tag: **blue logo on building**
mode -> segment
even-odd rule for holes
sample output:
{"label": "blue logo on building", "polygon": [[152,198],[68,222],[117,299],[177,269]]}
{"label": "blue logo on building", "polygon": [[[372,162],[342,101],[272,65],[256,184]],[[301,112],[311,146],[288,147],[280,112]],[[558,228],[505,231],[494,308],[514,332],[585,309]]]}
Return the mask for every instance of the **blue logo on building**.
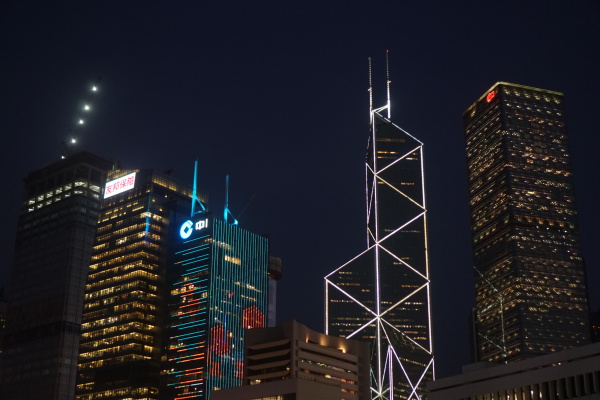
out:
{"label": "blue logo on building", "polygon": [[185,221],[182,225],[180,229],[180,235],[183,240],[187,239],[190,237],[194,230],[200,230],[204,229],[208,227],[208,218],[203,220],[197,221],[195,224],[190,220]]}
{"label": "blue logo on building", "polygon": [[181,225],[180,231],[180,235],[182,239],[186,239],[190,237],[193,231],[193,222],[189,220],[185,222]]}

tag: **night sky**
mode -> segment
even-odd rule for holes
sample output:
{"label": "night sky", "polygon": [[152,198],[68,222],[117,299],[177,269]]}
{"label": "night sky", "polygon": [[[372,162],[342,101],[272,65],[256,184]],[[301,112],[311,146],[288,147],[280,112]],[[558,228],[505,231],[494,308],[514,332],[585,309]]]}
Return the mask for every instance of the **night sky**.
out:
{"label": "night sky", "polygon": [[323,276],[366,249],[364,162],[369,128],[368,57],[372,57],[375,107],[385,103],[385,51],[389,48],[392,97],[392,120],[424,143],[434,330],[438,377],[456,374],[469,360],[467,320],[474,298],[462,112],[498,80],[564,92],[566,101],[578,206],[593,310],[600,307],[600,244],[599,179],[600,8],[599,1],[370,1],[142,1],[126,0],[39,2],[9,0],[0,4],[0,116],[2,181],[0,284],[9,283],[16,227],[22,196],[22,179],[31,171],[60,158],[62,141],[73,131],[93,82],[102,77],[89,114],[78,133],[79,147],[120,162],[123,168],[173,169],[176,177],[191,183],[195,158],[199,160],[199,186],[211,194],[210,208],[221,215],[225,175],[230,174],[230,208],[244,228],[271,236],[272,254],[283,258],[284,276],[279,285],[278,321],[294,318],[317,330],[323,330]]}

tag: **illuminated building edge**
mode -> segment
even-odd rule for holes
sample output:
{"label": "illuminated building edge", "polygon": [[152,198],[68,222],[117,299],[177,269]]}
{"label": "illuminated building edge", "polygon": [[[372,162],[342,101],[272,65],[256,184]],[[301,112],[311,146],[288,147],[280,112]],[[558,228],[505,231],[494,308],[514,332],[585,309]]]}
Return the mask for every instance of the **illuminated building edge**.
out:
{"label": "illuminated building edge", "polygon": [[417,399],[425,393],[425,382],[434,378],[434,365],[431,330],[430,285],[427,249],[426,214],[423,172],[422,143],[381,115],[382,108],[372,111],[372,126],[366,165],[367,175],[367,221],[368,249],[325,277],[326,305],[326,333],[349,338],[372,340],[372,376],[371,393],[373,399]]}
{"label": "illuminated building edge", "polygon": [[266,326],[268,285],[268,239],[221,220],[200,213],[190,220],[184,221],[178,229],[180,239],[175,248],[167,278],[170,292],[168,296],[169,318],[167,326],[166,366],[163,370],[165,392],[169,397],[206,399],[212,390],[241,386],[244,366],[243,341],[244,329]]}

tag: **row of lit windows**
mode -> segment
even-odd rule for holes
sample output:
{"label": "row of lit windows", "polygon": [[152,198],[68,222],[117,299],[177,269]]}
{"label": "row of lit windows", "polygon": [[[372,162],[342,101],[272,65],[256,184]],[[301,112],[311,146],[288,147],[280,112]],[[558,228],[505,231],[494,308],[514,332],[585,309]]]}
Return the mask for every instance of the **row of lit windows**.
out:
{"label": "row of lit windows", "polygon": [[[95,270],[100,268],[104,268],[108,266],[119,264],[126,262],[132,259],[141,259],[146,262],[150,261],[154,261],[159,262],[160,260],[159,256],[153,253],[141,250],[134,253],[127,254],[117,257],[112,258],[108,260],[96,263],[90,265],[90,269]],[[148,264],[153,266],[156,264]],[[154,267],[151,268],[154,269]]]}
{"label": "row of lit windows", "polygon": [[[140,310],[148,312],[156,311],[157,307],[153,304],[143,303],[138,301],[134,301],[123,303],[122,302],[124,299],[121,298],[121,303],[111,307],[104,307],[98,310],[94,311],[85,311],[84,316],[85,320],[89,320],[92,318],[98,318],[108,314],[114,314],[133,309]],[[85,310],[89,310],[100,306],[100,302],[95,302],[90,305],[86,304]],[[107,302],[101,305],[107,305],[111,303]]]}
{"label": "row of lit windows", "polygon": [[[152,332],[156,331],[156,326],[136,321],[134,321],[96,330],[84,332],[81,334],[83,344],[87,340],[109,335],[112,335],[118,332],[134,331],[141,332]],[[86,324],[84,331],[85,330],[90,328],[89,324]]]}
{"label": "row of lit windows", "polygon": [[[160,233],[162,229],[161,225],[157,224],[141,222],[132,224],[124,228],[116,230],[111,230],[107,233],[99,236],[96,239],[97,242],[102,242],[114,237],[125,235],[132,232],[138,232],[146,230],[150,230],[154,232],[158,232]],[[112,227],[112,224],[107,225]]]}
{"label": "row of lit windows", "polygon": [[[539,113],[545,113],[549,115],[562,117],[562,110],[553,107],[547,108],[549,107],[545,107],[539,108],[538,106],[535,111]],[[528,111],[534,111],[534,110],[531,106],[531,102],[512,103],[506,101],[505,106],[509,108],[513,108],[515,107],[519,109],[524,109]]]}
{"label": "row of lit windows", "polygon": [[86,285],[86,291],[89,292],[93,290],[98,287],[105,287],[114,285],[122,281],[129,280],[135,278],[145,278],[151,281],[157,282],[159,279],[159,275],[154,273],[149,272],[142,270],[136,270],[120,275],[115,275],[114,277],[102,280],[97,281]]}
{"label": "row of lit windows", "polygon": [[582,374],[529,385],[521,387],[506,389],[498,391],[484,393],[468,397],[461,398],[456,400],[508,400],[527,399],[532,400],[561,399],[579,399],[600,393],[600,371],[595,371]]}
{"label": "row of lit windows", "polygon": [[[142,269],[150,271],[158,271],[158,265],[148,263],[147,260],[136,260],[136,261],[114,267],[106,269],[101,270],[97,272],[93,272],[88,275],[88,281],[93,282],[106,277],[110,276],[114,276],[124,274],[128,271],[136,269]],[[98,268],[93,268],[94,271]]]}
{"label": "row of lit windows", "polygon": [[149,293],[145,291],[138,290],[134,290],[127,293],[118,294],[117,296],[108,297],[92,302],[86,302],[83,309],[89,310],[98,307],[113,304],[117,302],[123,302],[131,299],[151,301],[153,302],[157,299],[157,295],[154,293]]}
{"label": "row of lit windows", "polygon": [[[147,204],[144,200],[137,200],[139,201],[127,203],[120,206],[111,206],[109,207],[105,204],[100,215],[99,223],[103,223],[110,220],[121,216],[133,214],[145,208]],[[137,215],[138,219],[141,215]]]}
{"label": "row of lit windows", "polygon": [[31,212],[41,208],[63,200],[69,198],[72,194],[77,195],[87,195],[87,196],[95,199],[99,199],[99,195],[95,193],[89,193],[84,189],[75,189],[75,190],[58,195],[50,199],[43,202],[40,202],[34,205],[30,205],[26,211]]}
{"label": "row of lit windows", "polygon": [[108,295],[110,294],[117,293],[131,289],[143,289],[150,292],[157,293],[158,289],[157,286],[149,284],[148,282],[138,280],[124,284],[110,287],[94,292],[85,294],[85,299],[87,300]]}
{"label": "row of lit windows", "polygon": [[545,91],[539,90],[534,90],[526,88],[516,87],[514,86],[502,85],[502,90],[504,94],[511,96],[515,96],[518,98],[522,98],[539,101],[543,100],[547,103],[562,104],[562,97],[558,94],[549,93]]}
{"label": "row of lit windows", "polygon": [[[82,330],[88,330],[94,328],[101,327],[107,325],[115,324],[133,319],[145,321],[154,321],[157,319],[157,315],[140,312],[132,312],[116,316],[111,316],[107,318],[98,319],[88,322],[84,322],[82,325]],[[84,316],[84,321],[87,321],[87,313]]]}
{"label": "row of lit windows", "polygon": [[[125,246],[115,249],[101,252],[97,254],[92,255],[92,260],[95,261],[100,260],[104,258],[111,258],[121,253],[128,252],[139,249],[148,248],[157,251],[161,250],[158,244],[142,240],[142,241]],[[103,249],[108,247],[108,244],[103,244],[94,246],[93,250],[96,252]]]}
{"label": "row of lit windows", "polygon": [[154,343],[154,336],[142,334],[138,332],[131,332],[129,333],[111,337],[106,337],[102,339],[98,340],[85,342],[81,347],[83,349],[91,349],[104,346],[109,346],[121,342],[133,341],[152,344]]}
{"label": "row of lit windows", "polygon": [[[152,180],[153,183],[178,193],[181,193],[191,198],[192,192],[190,188],[189,185],[177,184],[179,183],[175,182],[170,178],[159,175],[155,172],[153,175]],[[201,193],[197,193],[197,195],[201,201],[206,202],[206,196]]]}
{"label": "row of lit windows", "polygon": [[147,355],[139,354],[129,354],[120,356],[93,361],[79,363],[78,366],[79,369],[95,369],[104,366],[117,364],[135,361],[143,361],[152,359],[152,357]]}
{"label": "row of lit windows", "polygon": [[87,352],[81,352],[79,356],[80,359],[98,358],[98,357],[105,358],[108,356],[114,355],[118,353],[133,352],[140,354],[146,353],[146,354],[150,355],[154,352],[155,348],[152,346],[144,345],[136,343],[131,343],[98,350]]}
{"label": "row of lit windows", "polygon": [[27,199],[27,205],[33,205],[37,203],[42,202],[46,199],[50,199],[55,196],[60,195],[64,192],[70,191],[73,187],[78,188],[89,188],[92,192],[100,193],[100,187],[96,185],[89,183],[85,181],[77,181],[73,184],[69,183],[61,187],[58,187],[41,195]]}

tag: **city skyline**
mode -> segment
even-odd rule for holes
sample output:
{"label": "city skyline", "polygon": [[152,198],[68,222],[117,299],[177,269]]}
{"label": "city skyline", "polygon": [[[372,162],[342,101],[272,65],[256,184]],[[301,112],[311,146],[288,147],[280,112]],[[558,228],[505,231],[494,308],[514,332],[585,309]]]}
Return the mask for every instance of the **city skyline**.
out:
{"label": "city skyline", "polygon": [[[56,160],[88,85],[102,76],[90,116],[80,130],[79,147],[121,162],[125,168],[145,166],[166,170],[173,168],[180,180],[191,181],[193,159],[199,159],[199,185],[211,193],[222,193],[222,176],[231,175],[230,207],[244,228],[271,235],[272,254],[283,258],[284,268],[279,294],[279,323],[293,316],[313,329],[322,330],[322,276],[355,255],[355,248],[364,248],[364,168],[362,160],[368,131],[366,57],[380,59],[389,48],[395,116],[402,119],[402,126],[424,142],[428,199],[434,333],[438,376],[457,372],[468,359],[467,315],[474,296],[461,113],[482,91],[501,80],[563,92],[566,96],[584,253],[590,272],[590,293],[598,286],[597,217],[595,202],[599,190],[595,174],[600,162],[592,150],[600,146],[595,126],[595,95],[600,87],[597,74],[598,58],[598,5],[590,1],[568,6],[557,2],[533,1],[523,5],[467,4],[404,5],[386,1],[373,6],[348,5],[336,7],[309,2],[295,7],[271,4],[155,6],[136,7],[133,3],[55,7],[44,4],[9,4],[4,11],[1,40],[9,61],[1,78],[3,115],[0,128],[8,137],[2,161],[7,191],[3,203],[2,280],[6,284],[12,259],[16,218],[21,200],[21,179],[32,169]],[[382,62],[374,64],[376,103],[383,97]],[[310,293],[300,305],[292,299],[304,293]],[[596,288],[591,309],[600,307]]]}

